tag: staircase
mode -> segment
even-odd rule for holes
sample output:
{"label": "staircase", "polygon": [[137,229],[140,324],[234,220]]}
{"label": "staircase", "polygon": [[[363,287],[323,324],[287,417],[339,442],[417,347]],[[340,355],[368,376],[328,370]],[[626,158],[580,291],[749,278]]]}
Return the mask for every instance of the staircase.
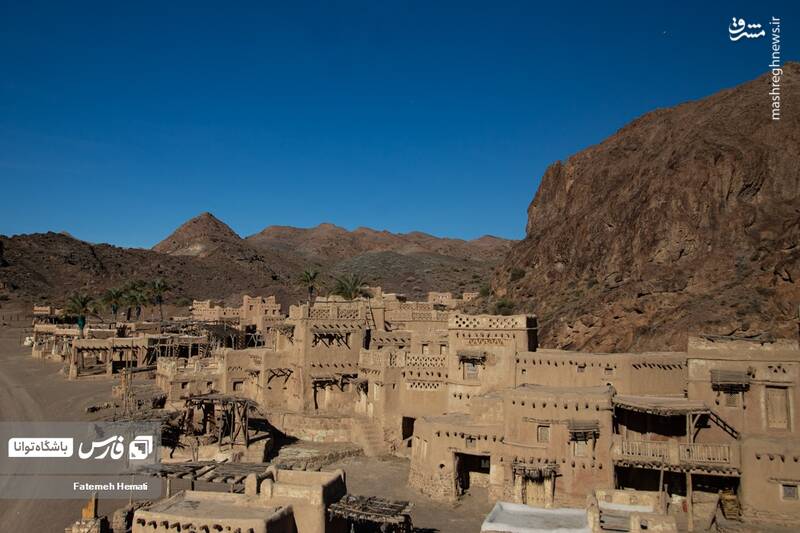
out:
{"label": "staircase", "polygon": [[375,421],[366,417],[352,417],[352,432],[353,440],[363,448],[364,455],[370,457],[377,457],[386,454],[388,450],[383,437],[383,431],[380,425]]}
{"label": "staircase", "polygon": [[720,504],[723,515],[727,520],[741,521],[741,507],[737,496],[731,491],[724,491],[720,493]]}
{"label": "staircase", "polygon": [[735,428],[729,424],[723,419],[714,411],[710,411],[708,417],[712,421],[734,438],[738,440],[740,436],[739,432]]}

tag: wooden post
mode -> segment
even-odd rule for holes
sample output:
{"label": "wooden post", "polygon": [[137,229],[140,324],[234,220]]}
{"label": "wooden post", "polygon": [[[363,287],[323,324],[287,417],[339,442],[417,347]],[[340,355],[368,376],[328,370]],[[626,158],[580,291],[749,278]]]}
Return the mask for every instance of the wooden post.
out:
{"label": "wooden post", "polygon": [[166,477],[166,498],[172,497],[171,496],[171,488],[172,480],[170,477]]}
{"label": "wooden post", "polygon": [[[688,519],[687,523],[688,531],[694,531],[693,510],[693,497],[692,478],[691,471],[687,469],[686,476],[686,486],[687,508]],[[693,441],[692,414],[688,413],[686,418],[687,436],[687,443],[692,445]]]}
{"label": "wooden post", "polygon": [[243,423],[244,429],[245,447],[249,447],[250,442],[249,433],[249,429],[248,424],[249,426],[248,409],[248,404],[244,404]]}
{"label": "wooden post", "polygon": [[693,509],[693,505],[692,498],[693,500],[692,477],[691,472],[687,470],[686,477],[686,483],[687,505],[687,527],[688,531],[694,531]]}

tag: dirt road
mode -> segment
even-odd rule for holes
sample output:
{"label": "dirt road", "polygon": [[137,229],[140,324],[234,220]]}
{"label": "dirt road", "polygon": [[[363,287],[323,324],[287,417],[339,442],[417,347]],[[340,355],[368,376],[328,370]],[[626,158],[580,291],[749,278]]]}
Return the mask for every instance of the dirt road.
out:
{"label": "dirt road", "polygon": [[[19,330],[12,328],[0,328],[0,421],[80,421],[86,419],[85,407],[99,401],[106,401],[110,396],[112,382],[107,379],[71,382],[59,374],[60,363],[31,359],[29,350],[19,345]],[[63,533],[65,527],[79,518],[81,507],[86,503],[81,500],[16,500],[0,499],[0,531]],[[112,512],[120,502],[101,502],[101,513]],[[0,487],[0,491],[9,492],[14,487]]]}

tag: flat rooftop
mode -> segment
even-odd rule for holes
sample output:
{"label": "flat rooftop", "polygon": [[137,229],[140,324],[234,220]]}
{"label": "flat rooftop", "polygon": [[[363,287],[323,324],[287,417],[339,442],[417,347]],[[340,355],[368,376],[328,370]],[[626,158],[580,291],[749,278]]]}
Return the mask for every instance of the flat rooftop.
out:
{"label": "flat rooftop", "polygon": [[526,533],[551,532],[568,533],[589,533],[591,530],[589,526],[586,511],[582,509],[572,509],[568,508],[550,509],[536,508],[520,504],[504,502],[498,502],[482,524],[481,532]]}
{"label": "flat rooftop", "polygon": [[283,508],[279,506],[269,506],[265,505],[257,499],[240,494],[236,494],[216,492],[183,491],[170,498],[157,502],[140,511],[147,513],[156,513],[188,520],[209,520],[214,519],[223,520],[227,519],[238,520],[268,520]]}

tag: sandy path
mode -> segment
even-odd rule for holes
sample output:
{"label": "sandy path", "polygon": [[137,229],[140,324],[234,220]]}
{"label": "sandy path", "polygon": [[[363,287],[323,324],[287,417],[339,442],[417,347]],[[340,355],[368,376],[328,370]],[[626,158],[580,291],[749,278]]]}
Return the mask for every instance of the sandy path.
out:
{"label": "sandy path", "polygon": [[[2,327],[0,331],[0,421],[78,421],[86,419],[85,407],[90,404],[110,398],[111,381],[106,379],[70,382],[59,374],[60,364],[31,358],[28,349],[19,346],[19,330]],[[26,532],[54,532],[63,533],[65,527],[80,517],[80,508],[86,503],[81,500],[0,500],[0,530]],[[109,513],[119,506],[120,502],[101,502],[100,512]],[[8,491],[10,487],[0,487],[0,491]]]}

